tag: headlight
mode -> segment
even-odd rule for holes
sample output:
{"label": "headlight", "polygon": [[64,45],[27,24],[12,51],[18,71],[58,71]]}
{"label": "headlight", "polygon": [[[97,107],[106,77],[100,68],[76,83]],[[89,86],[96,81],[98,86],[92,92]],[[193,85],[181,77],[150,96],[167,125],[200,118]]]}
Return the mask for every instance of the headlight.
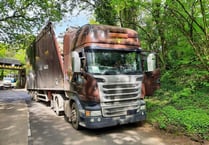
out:
{"label": "headlight", "polygon": [[86,110],[85,113],[85,114],[87,117],[92,116],[101,116],[101,111],[90,111]]}
{"label": "headlight", "polygon": [[140,106],[140,110],[146,110],[146,106],[145,105],[141,105],[143,106]]}

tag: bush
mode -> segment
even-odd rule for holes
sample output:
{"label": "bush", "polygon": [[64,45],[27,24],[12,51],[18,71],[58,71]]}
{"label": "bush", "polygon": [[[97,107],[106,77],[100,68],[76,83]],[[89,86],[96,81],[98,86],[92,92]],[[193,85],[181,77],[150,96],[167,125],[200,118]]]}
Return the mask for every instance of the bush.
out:
{"label": "bush", "polygon": [[209,140],[209,111],[208,107],[209,101],[209,93],[207,79],[205,79],[206,72],[202,73],[194,74],[194,69],[180,69],[174,73],[170,72],[163,73],[161,80],[161,85],[162,83],[161,89],[157,90],[154,96],[147,99],[147,110],[148,114],[147,119],[150,123],[157,125],[160,128],[166,130],[170,132],[179,133],[179,131],[184,134],[197,137],[200,139],[205,139]]}

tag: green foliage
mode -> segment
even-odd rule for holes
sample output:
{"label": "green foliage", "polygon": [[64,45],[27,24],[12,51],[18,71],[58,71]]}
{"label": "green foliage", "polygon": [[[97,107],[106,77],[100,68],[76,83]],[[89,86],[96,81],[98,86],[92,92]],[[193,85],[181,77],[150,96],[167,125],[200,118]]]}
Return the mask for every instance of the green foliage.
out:
{"label": "green foliage", "polygon": [[[182,59],[180,63],[187,63],[191,62],[194,57],[199,61],[201,66],[208,70],[209,70],[209,52],[208,48],[209,44],[208,24],[209,26],[208,15],[208,11],[207,7],[209,3],[208,1],[203,1],[189,0],[183,1],[177,0],[177,3],[170,0],[166,1],[158,0],[147,1],[139,2],[141,1],[125,0],[105,0],[107,4],[111,9],[106,9],[106,5],[99,5],[98,8],[95,4],[96,9],[95,14],[97,16],[97,20],[101,23],[110,24],[118,24],[124,27],[128,27],[139,31],[140,36],[142,43],[142,48],[143,48],[160,52],[159,53],[162,69],[167,69],[174,65],[173,61],[180,58]],[[106,13],[106,10],[108,10],[108,16],[100,15]],[[104,0],[99,0],[96,2],[101,4]],[[112,15],[114,15],[113,19],[110,19]]]}
{"label": "green foliage", "polygon": [[26,56],[25,49],[19,49],[15,55],[14,54],[14,58],[18,60],[23,64],[25,64],[25,56],[26,58],[25,54]]}
{"label": "green foliage", "polygon": [[6,44],[2,43],[0,43],[0,57],[4,57],[6,53],[7,48],[8,46]]}
{"label": "green foliage", "polygon": [[34,42],[35,37],[32,35],[18,35],[18,41],[17,41],[14,43],[9,44],[7,43],[0,43],[0,57],[5,58],[13,58],[19,60],[22,64],[26,64],[26,55],[25,57],[26,53],[26,49],[32,42],[33,40]]}
{"label": "green foliage", "polygon": [[14,41],[19,39],[17,38],[19,34],[23,34],[30,33],[34,31],[35,31],[41,27],[48,21],[57,21],[61,20],[63,15],[67,12],[67,1],[65,0],[60,0],[58,1],[54,0],[50,1],[42,0],[9,0],[11,1],[5,0],[1,0],[0,3],[0,11],[1,9],[0,18],[0,30],[1,34],[0,37],[0,41],[14,42]]}
{"label": "green foliage", "polygon": [[117,15],[116,10],[111,6],[113,5],[111,5],[109,0],[98,0],[100,1],[96,1],[95,6],[96,6],[95,10],[95,14],[96,20],[97,21],[102,24],[116,25],[117,23]]}
{"label": "green foliage", "polygon": [[180,130],[185,133],[189,135],[193,135],[195,134],[205,139],[209,139],[209,134],[208,127],[209,129],[209,124],[208,119],[209,121],[209,115],[206,111],[202,109],[198,109],[197,107],[192,106],[185,108],[181,110],[176,109],[173,105],[167,105],[162,108],[162,106],[161,105],[161,109],[156,108],[157,110],[149,114],[149,118],[152,122],[153,123],[158,123],[160,128],[163,129],[171,129],[170,127],[176,126],[174,127],[176,128],[172,128],[173,133],[174,131],[179,132]]}
{"label": "green foliage", "polygon": [[[195,133],[195,131],[198,131],[199,134],[203,135],[207,133],[207,129],[209,126],[209,121],[208,123],[209,117],[208,115],[204,110],[191,107],[192,108],[187,108],[183,110],[178,110],[172,106],[170,106],[168,105],[162,109],[160,113],[164,116],[164,118],[160,118],[161,120],[159,121],[162,121],[167,125],[181,126],[189,133]],[[163,127],[165,127],[164,125]],[[157,119],[158,121],[158,118]],[[162,128],[162,125],[161,126]]]}
{"label": "green foliage", "polygon": [[92,16],[89,20],[89,24],[101,24],[97,21],[95,21],[97,20],[93,17]]}
{"label": "green foliage", "polygon": [[26,48],[27,60],[28,58],[26,66],[28,72],[29,71],[33,68],[34,70],[35,68],[35,56],[36,58],[35,49],[35,45],[34,47],[35,44],[35,40],[32,44],[31,42],[31,45]]}
{"label": "green foliage", "polygon": [[188,63],[186,67],[183,65],[176,70],[173,69],[164,73],[161,78],[161,85],[162,83],[161,89],[156,92],[154,96],[149,99],[147,99],[148,121],[159,126],[159,128],[164,129],[168,131],[178,133],[180,132],[191,136],[200,139],[209,139],[209,111],[208,107],[209,101],[209,92],[208,87],[209,77],[209,72],[203,70],[203,71],[196,69],[195,65],[188,65]]}

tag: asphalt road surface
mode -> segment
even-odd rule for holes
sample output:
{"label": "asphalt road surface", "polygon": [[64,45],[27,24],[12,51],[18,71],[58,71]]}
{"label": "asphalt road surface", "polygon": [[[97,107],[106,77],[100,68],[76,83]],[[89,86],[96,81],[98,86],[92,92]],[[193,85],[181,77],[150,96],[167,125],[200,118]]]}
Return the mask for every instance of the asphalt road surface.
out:
{"label": "asphalt road surface", "polygon": [[28,103],[29,119],[29,125],[30,133],[28,145],[33,145],[204,145],[208,144],[195,142],[184,136],[179,136],[167,133],[163,131],[158,130],[154,128],[150,125],[146,123],[142,125],[138,124],[139,125],[125,125],[95,130],[85,129],[78,131],[72,128],[70,124],[64,120],[64,116],[57,116],[50,108],[46,103],[42,102],[30,102],[30,97],[28,96],[26,91],[22,90],[8,90],[4,91],[0,90],[0,102],[10,102],[19,100],[23,101],[24,100]]}
{"label": "asphalt road surface", "polygon": [[27,93],[25,89],[3,89],[5,90],[0,90],[0,102],[5,102],[7,103],[19,101],[17,102],[24,102],[29,103],[31,100],[30,96]]}
{"label": "asphalt road surface", "polygon": [[28,128],[29,118],[28,107],[26,103],[26,102],[30,103],[30,98],[24,90],[0,90],[0,145],[27,145],[28,143],[28,131],[30,131]]}
{"label": "asphalt road surface", "polygon": [[150,125],[146,123],[142,125],[138,124],[137,126],[132,124],[119,126],[108,128],[93,130],[87,129],[83,129],[78,131],[72,128],[70,123],[66,122],[63,116],[58,116],[43,102],[32,102],[29,109],[30,113],[30,123],[32,136],[31,139],[31,145],[200,145],[201,143],[194,142],[183,136],[177,136],[160,131],[155,129]]}

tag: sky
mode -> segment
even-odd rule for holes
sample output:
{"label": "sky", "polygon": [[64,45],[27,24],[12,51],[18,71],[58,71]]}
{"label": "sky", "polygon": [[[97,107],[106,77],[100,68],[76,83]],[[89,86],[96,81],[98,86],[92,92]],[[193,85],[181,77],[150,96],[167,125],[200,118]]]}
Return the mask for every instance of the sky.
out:
{"label": "sky", "polygon": [[90,13],[89,13],[85,11],[81,12],[79,15],[73,14],[73,16],[69,16],[60,22],[59,23],[55,23],[54,25],[54,29],[57,37],[62,33],[64,33],[68,27],[72,26],[76,27],[78,26],[82,26],[90,22],[89,21],[89,20],[91,16]]}

